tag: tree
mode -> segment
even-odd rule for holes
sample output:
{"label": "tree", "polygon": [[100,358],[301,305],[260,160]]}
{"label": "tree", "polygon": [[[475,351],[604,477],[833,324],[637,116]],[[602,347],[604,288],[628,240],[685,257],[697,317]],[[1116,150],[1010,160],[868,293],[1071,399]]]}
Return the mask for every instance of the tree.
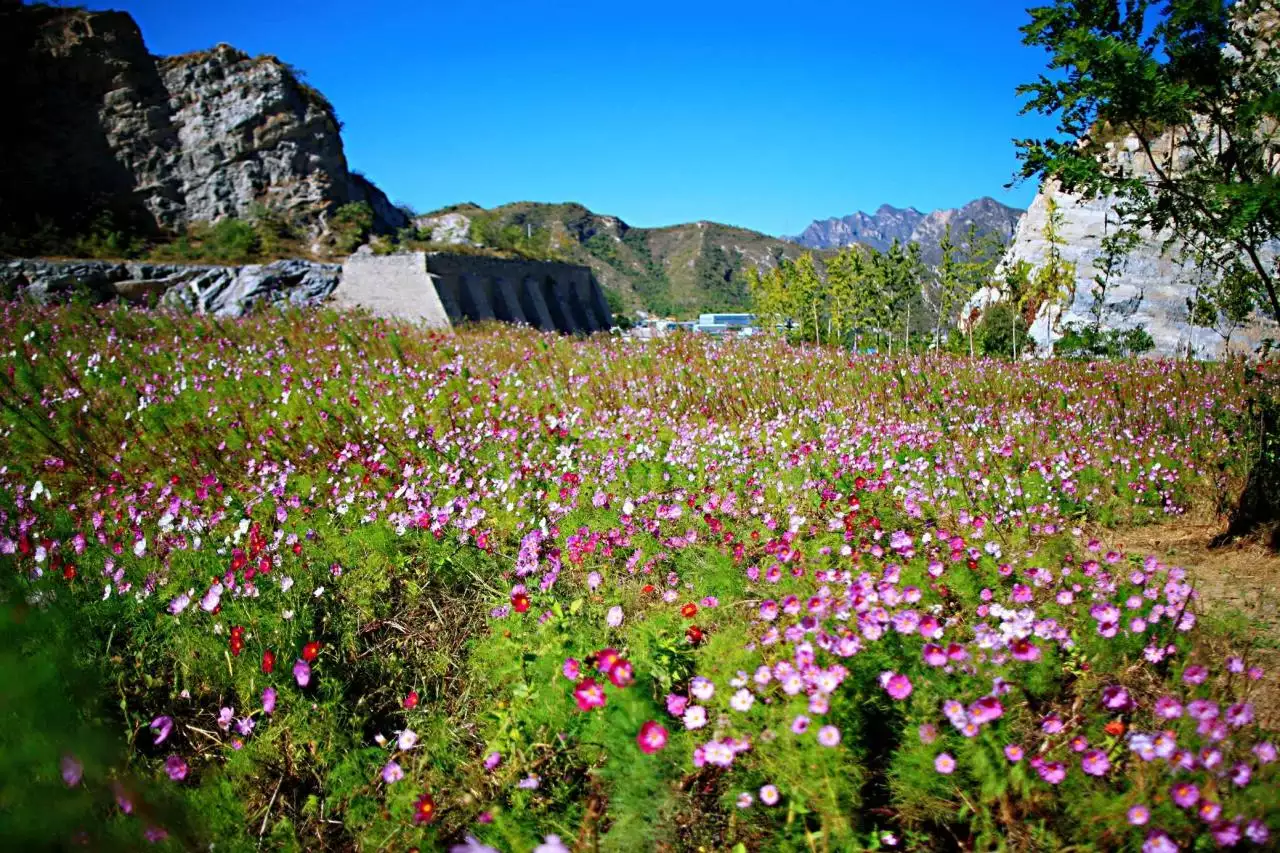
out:
{"label": "tree", "polygon": [[[1024,43],[1048,50],[1050,73],[1017,89],[1028,99],[1022,110],[1056,117],[1059,138],[1018,140],[1023,178],[1057,179],[1064,190],[1090,196],[1114,195],[1125,228],[1148,228],[1165,239],[1195,246],[1225,271],[1238,259],[1252,270],[1250,285],[1280,323],[1276,273],[1262,258],[1263,243],[1280,231],[1280,121],[1280,51],[1275,50],[1277,0],[1169,0],[1157,11],[1153,0],[1058,0],[1029,10],[1031,21],[1022,28]],[[1134,138],[1142,161],[1134,169],[1120,157],[1105,155],[1106,142]]]}
{"label": "tree", "polygon": [[1047,351],[1052,351],[1053,302],[1068,298],[1075,289],[1075,264],[1065,261],[1061,251],[1064,244],[1060,233],[1063,217],[1055,199],[1050,195],[1047,205],[1046,217],[1043,233],[1046,243],[1045,260],[1031,277],[1031,287],[1028,297],[1032,302],[1032,317],[1039,308],[1044,307],[1046,321],[1045,346]]}
{"label": "tree", "polygon": [[1187,300],[1188,322],[1192,325],[1212,329],[1222,337],[1224,353],[1228,352],[1232,335],[1247,322],[1255,307],[1256,282],[1252,280],[1255,272],[1238,261],[1219,277],[1202,283]]}

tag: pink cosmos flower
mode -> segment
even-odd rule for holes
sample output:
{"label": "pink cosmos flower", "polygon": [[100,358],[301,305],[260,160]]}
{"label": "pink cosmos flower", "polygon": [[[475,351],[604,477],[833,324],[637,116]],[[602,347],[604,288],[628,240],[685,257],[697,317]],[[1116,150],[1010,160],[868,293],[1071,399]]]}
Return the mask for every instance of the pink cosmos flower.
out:
{"label": "pink cosmos flower", "polygon": [[881,673],[880,680],[883,687],[893,700],[904,700],[912,693],[913,687],[908,676],[889,671]]}
{"label": "pink cosmos flower", "polygon": [[779,800],[780,795],[777,787],[772,784],[766,784],[759,789],[759,800],[766,805],[775,805]]}
{"label": "pink cosmos flower", "polygon": [[935,758],[934,763],[935,769],[938,773],[946,775],[953,773],[956,767],[955,759],[948,752],[941,752]]}
{"label": "pink cosmos flower", "polygon": [[1150,811],[1147,806],[1140,804],[1136,804],[1129,809],[1127,813],[1127,819],[1130,824],[1137,826],[1144,825],[1150,820]]}
{"label": "pink cosmos flower", "polygon": [[661,725],[655,721],[649,720],[642,725],[637,735],[637,742],[641,751],[647,754],[653,754],[664,748],[668,741],[668,731]]}
{"label": "pink cosmos flower", "polygon": [[1050,784],[1057,785],[1065,779],[1066,773],[1066,766],[1060,762],[1044,762],[1037,768],[1037,772],[1044,781]]}
{"label": "pink cosmos flower", "polygon": [[944,666],[948,661],[947,655],[941,646],[930,643],[923,646],[922,653],[923,659],[926,664],[937,667]]}
{"label": "pink cosmos flower", "polygon": [[484,766],[487,771],[491,771],[501,764],[502,760],[502,756],[500,752],[496,751],[492,751],[484,758]]}
{"label": "pink cosmos flower", "polygon": [[676,694],[668,694],[666,697],[666,707],[669,714],[678,717],[683,715],[687,706],[689,701],[687,697]]}
{"label": "pink cosmos flower", "polygon": [[939,734],[936,727],[929,723],[923,723],[918,728],[918,737],[922,743],[927,744],[934,742]]}
{"label": "pink cosmos flower", "polygon": [[312,671],[310,666],[305,660],[299,659],[295,664],[292,671],[298,686],[304,688],[308,686],[311,679]]}
{"label": "pink cosmos flower", "polygon": [[1023,758],[1025,753],[1023,748],[1019,745],[1015,744],[1007,744],[1003,750],[1006,757],[1010,762],[1015,763],[1019,761]]}
{"label": "pink cosmos flower", "polygon": [[818,733],[817,738],[819,744],[826,747],[836,747],[840,742],[841,738],[841,734],[838,728],[832,725],[826,725],[821,728]]}
{"label": "pink cosmos flower", "polygon": [[1142,853],[1178,853],[1179,847],[1165,832],[1158,830],[1153,830],[1147,836],[1142,847]]}
{"label": "pink cosmos flower", "polygon": [[150,727],[155,733],[154,744],[158,745],[165,741],[169,736],[173,727],[173,719],[166,715],[156,717],[152,722]]}
{"label": "pink cosmos flower", "polygon": [[603,688],[590,677],[580,680],[574,690],[575,699],[580,710],[587,712],[605,705],[606,697]]}
{"label": "pink cosmos flower", "polygon": [[1111,710],[1127,710],[1133,707],[1133,703],[1128,692],[1123,686],[1116,685],[1112,685],[1104,688],[1102,696],[1102,702],[1103,706]]}
{"label": "pink cosmos flower", "polygon": [[405,774],[400,765],[395,760],[389,760],[382,769],[381,774],[383,781],[389,785],[399,781],[403,779]]}
{"label": "pink cosmos flower", "polygon": [[564,662],[562,669],[562,673],[565,678],[575,682],[579,678],[581,668],[579,661],[573,658],[567,658]]}
{"label": "pink cosmos flower", "polygon": [[268,715],[273,715],[276,708],[277,696],[277,691],[272,687],[268,687],[263,690],[262,699],[263,711]]}
{"label": "pink cosmos flower", "polygon": [[1174,803],[1181,808],[1189,808],[1195,805],[1199,799],[1200,793],[1198,788],[1194,784],[1184,781],[1173,785],[1170,791],[1171,798]]}
{"label": "pink cosmos flower", "polygon": [[810,719],[804,715],[797,715],[793,720],[790,727],[793,733],[799,735],[804,733],[808,730],[810,723]]}
{"label": "pink cosmos flower", "polygon": [[1098,749],[1087,751],[1083,756],[1081,765],[1083,771],[1087,774],[1095,776],[1103,776],[1109,771],[1111,764],[1105,752]]}
{"label": "pink cosmos flower", "polygon": [[1187,666],[1183,673],[1182,679],[1186,684],[1197,685],[1202,683],[1207,679],[1208,671],[1204,666],[1197,665]]}
{"label": "pink cosmos flower", "polygon": [[180,781],[186,778],[189,769],[187,763],[184,759],[177,755],[170,755],[166,761],[165,766],[165,771],[172,780],[176,781]]}

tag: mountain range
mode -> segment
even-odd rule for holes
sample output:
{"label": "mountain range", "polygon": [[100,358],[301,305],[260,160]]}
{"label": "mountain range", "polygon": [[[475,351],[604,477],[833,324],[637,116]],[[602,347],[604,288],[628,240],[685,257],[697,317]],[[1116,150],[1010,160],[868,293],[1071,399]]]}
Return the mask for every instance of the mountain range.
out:
{"label": "mountain range", "polygon": [[872,215],[859,212],[843,218],[813,222],[799,237],[781,238],[734,226],[704,221],[655,228],[634,227],[615,216],[596,213],[577,203],[551,204],[520,202],[487,209],[468,202],[417,217],[415,223],[433,245],[499,248],[520,238],[567,261],[588,265],[615,301],[615,307],[686,316],[692,313],[743,310],[749,302],[741,274],[747,267],[768,268],[812,250],[821,262],[841,246],[862,245],[883,251],[896,241],[920,243],[923,261],[932,265],[941,259],[940,241],[948,223],[958,238],[973,222],[982,233],[996,232],[1006,244],[1021,212],[986,197],[957,208],[924,214],[913,208],[899,209],[884,204]]}
{"label": "mountain range", "polygon": [[941,261],[940,243],[947,225],[951,226],[953,237],[958,240],[973,223],[980,234],[997,233],[1007,245],[1024,210],[1007,206],[989,197],[983,197],[958,208],[936,210],[926,214],[913,207],[899,208],[887,204],[879,206],[873,215],[861,211],[842,217],[814,221],[800,235],[786,239],[813,249],[832,249],[859,243],[884,252],[895,240],[901,243],[914,242],[920,244],[922,257],[927,264],[935,265]]}

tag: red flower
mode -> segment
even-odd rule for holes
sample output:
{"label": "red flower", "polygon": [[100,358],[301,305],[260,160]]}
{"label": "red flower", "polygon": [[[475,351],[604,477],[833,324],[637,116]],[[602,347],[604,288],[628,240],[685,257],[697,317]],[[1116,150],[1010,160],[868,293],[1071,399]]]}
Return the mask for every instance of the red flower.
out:
{"label": "red flower", "polygon": [[686,632],[686,636],[689,642],[694,645],[698,645],[704,639],[704,635],[701,629],[695,625],[690,625]]}
{"label": "red flower", "polygon": [[1114,736],[1119,736],[1123,734],[1125,730],[1125,725],[1123,721],[1119,720],[1113,720],[1104,726],[1104,731],[1108,734]]}
{"label": "red flower", "polygon": [[681,613],[685,618],[692,618],[698,612],[698,608],[696,604],[692,602],[689,602],[682,606]]}
{"label": "red flower", "polygon": [[321,648],[321,643],[318,641],[312,641],[304,645],[302,652],[302,656],[305,661],[310,662],[315,660]]}
{"label": "red flower", "polygon": [[232,656],[238,657],[243,650],[244,646],[244,641],[242,636],[238,634],[232,634],[229,644]]}
{"label": "red flower", "polygon": [[528,611],[530,603],[528,595],[523,592],[516,592],[511,597],[511,603],[514,610],[518,613],[524,613]]}
{"label": "red flower", "polygon": [[275,654],[269,649],[263,651],[262,658],[261,667],[263,674],[271,674],[274,668],[275,660]]}
{"label": "red flower", "polygon": [[645,584],[643,588],[642,587],[642,592],[646,594],[651,594],[655,591],[655,587],[651,584]]}
{"label": "red flower", "polygon": [[417,691],[410,691],[403,701],[404,709],[411,710],[417,706],[419,701],[419,696]]}
{"label": "red flower", "polygon": [[432,822],[436,813],[436,804],[432,796],[428,793],[424,793],[415,801],[413,819],[415,824],[426,824]]}

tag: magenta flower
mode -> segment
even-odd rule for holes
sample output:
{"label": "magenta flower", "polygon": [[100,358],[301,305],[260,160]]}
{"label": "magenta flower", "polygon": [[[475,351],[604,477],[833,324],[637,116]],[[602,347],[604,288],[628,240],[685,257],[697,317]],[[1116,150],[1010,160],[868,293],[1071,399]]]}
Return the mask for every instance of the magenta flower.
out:
{"label": "magenta flower", "polygon": [[1222,821],[1212,824],[1211,833],[1216,843],[1221,847],[1232,847],[1239,843],[1242,837],[1242,831],[1239,823]]}
{"label": "magenta flower", "polygon": [[174,721],[171,717],[164,715],[155,718],[149,727],[155,732],[154,744],[158,745],[168,738],[172,730]]}
{"label": "magenta flower", "polygon": [[1127,819],[1130,824],[1137,826],[1144,825],[1150,820],[1150,810],[1146,805],[1138,804],[1131,807],[1127,813]]}
{"label": "magenta flower", "polygon": [[1111,764],[1105,752],[1098,749],[1094,749],[1085,753],[1082,759],[1082,770],[1087,774],[1095,776],[1103,776],[1109,771]]}
{"label": "magenta flower", "polygon": [[946,665],[948,659],[945,651],[940,645],[930,643],[923,646],[922,653],[924,662],[930,666],[939,667]]}
{"label": "magenta flower", "polygon": [[165,771],[172,780],[179,781],[185,779],[189,771],[188,765],[183,758],[177,755],[170,755],[166,761],[165,766]]}
{"label": "magenta flower", "polygon": [[676,694],[669,694],[665,697],[667,712],[673,716],[679,717],[683,715],[689,703],[688,697]]}
{"label": "magenta flower", "polygon": [[1044,781],[1050,784],[1056,785],[1060,783],[1065,779],[1066,773],[1066,767],[1062,762],[1046,762],[1037,767],[1037,772]]}
{"label": "magenta flower", "polygon": [[1179,847],[1165,832],[1158,830],[1153,830],[1147,836],[1142,847],[1142,853],[1178,853]]}
{"label": "magenta flower", "polygon": [[1021,760],[1025,754],[1023,747],[1016,744],[1008,744],[1003,748],[1004,754],[1008,761],[1015,763]]}
{"label": "magenta flower", "polygon": [[1183,673],[1182,679],[1186,684],[1197,685],[1202,683],[1207,679],[1208,672],[1205,667],[1198,665],[1187,666]]}
{"label": "magenta flower", "polygon": [[311,679],[312,672],[311,667],[305,660],[299,659],[295,664],[292,671],[298,686],[304,688],[308,686]]}
{"label": "magenta flower", "polygon": [[649,720],[642,725],[637,735],[637,742],[641,751],[648,755],[658,752],[666,746],[668,739],[668,732],[664,727],[655,721]]}
{"label": "magenta flower", "polygon": [[1200,793],[1198,788],[1194,784],[1184,781],[1173,785],[1170,791],[1171,798],[1174,803],[1181,808],[1189,808],[1195,805],[1199,799]]}
{"label": "magenta flower", "polygon": [[935,770],[939,773],[945,775],[949,775],[954,772],[956,765],[955,759],[948,752],[942,752],[936,756],[934,762]]}
{"label": "magenta flower", "polygon": [[1127,710],[1133,707],[1133,703],[1128,692],[1124,687],[1117,685],[1112,685],[1105,688],[1102,695],[1102,702],[1105,707],[1111,710]]}
{"label": "magenta flower", "polygon": [[580,674],[580,665],[579,661],[573,658],[567,658],[564,662],[562,669],[562,673],[565,678],[575,682]]}
{"label": "magenta flower", "polygon": [[218,726],[224,731],[228,731],[234,716],[234,710],[230,707],[224,707],[220,709],[217,721]]}
{"label": "magenta flower", "polygon": [[574,696],[580,710],[587,712],[605,705],[606,697],[603,688],[590,677],[582,679],[575,687]]}
{"label": "magenta flower", "polygon": [[492,771],[502,763],[502,756],[500,752],[496,751],[492,751],[485,757],[484,764],[486,771]]}
{"label": "magenta flower", "polygon": [[1165,719],[1175,719],[1181,716],[1183,712],[1183,708],[1180,702],[1172,696],[1165,695],[1158,698],[1154,703],[1153,710],[1156,716]]}
{"label": "magenta flower", "polygon": [[912,693],[913,687],[911,682],[907,676],[889,671],[881,673],[880,680],[882,686],[893,700],[904,700]]}
{"label": "magenta flower", "polygon": [[389,760],[382,769],[381,774],[383,781],[389,785],[404,779],[405,774],[400,765],[395,760]]}
{"label": "magenta flower", "polygon": [[268,715],[274,714],[277,700],[277,691],[272,687],[268,687],[264,689],[262,696],[262,703],[264,712]]}

